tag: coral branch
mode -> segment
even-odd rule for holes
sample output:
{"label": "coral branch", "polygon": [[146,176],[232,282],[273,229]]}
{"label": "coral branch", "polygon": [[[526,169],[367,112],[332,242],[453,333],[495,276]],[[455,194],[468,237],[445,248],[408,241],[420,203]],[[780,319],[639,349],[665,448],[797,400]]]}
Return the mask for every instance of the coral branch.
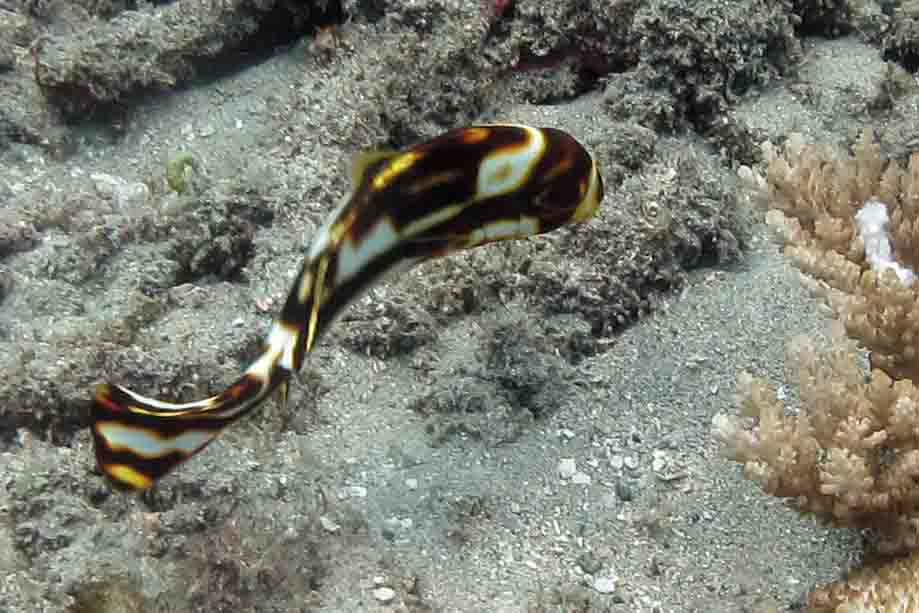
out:
{"label": "coral branch", "polygon": [[815,590],[808,598],[809,613],[869,613],[896,612],[911,613],[919,610],[919,552],[915,552],[908,557],[892,561],[884,565],[869,565],[853,573],[845,580]]}
{"label": "coral branch", "polygon": [[[919,286],[914,272],[919,264],[919,153],[913,154],[906,165],[883,158],[870,130],[865,132],[848,155],[824,146],[804,144],[799,136],[790,136],[782,151],[764,144],[767,169],[763,176],[746,167],[741,173],[753,187],[752,199],[767,205],[767,222],[776,229],[785,253],[801,271],[804,284],[834,312],[837,322],[833,347],[818,352],[810,341],[798,339],[790,343],[786,363],[787,379],[798,389],[798,403],[788,407],[771,385],[746,373],[739,376],[737,415],[717,415],[713,421],[713,435],[721,441],[724,454],[743,465],[745,475],[773,495],[787,499],[796,509],[837,525],[871,529],[874,553],[910,555],[859,570],[848,578],[815,591],[809,601],[812,612],[852,613],[919,610],[919,441],[919,361]],[[861,348],[868,349],[870,369],[864,366]]]}

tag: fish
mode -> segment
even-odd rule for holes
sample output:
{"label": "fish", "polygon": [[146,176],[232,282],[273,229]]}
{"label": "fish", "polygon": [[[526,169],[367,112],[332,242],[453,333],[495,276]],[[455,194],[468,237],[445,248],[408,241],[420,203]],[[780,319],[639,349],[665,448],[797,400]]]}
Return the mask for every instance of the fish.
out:
{"label": "fish", "polygon": [[151,398],[110,382],[97,385],[89,419],[98,467],[118,489],[144,490],[207,447],[225,428],[253,411],[275,392],[286,406],[291,376],[302,368],[305,357],[348,305],[388,274],[428,260],[499,241],[522,239],[588,220],[597,213],[604,196],[602,179],[595,159],[577,139],[560,129],[513,124],[484,124],[457,128],[400,151],[370,151],[356,157],[351,168],[351,189],[315,233],[283,307],[267,334],[262,351],[237,379],[222,392],[202,400],[176,404]]}

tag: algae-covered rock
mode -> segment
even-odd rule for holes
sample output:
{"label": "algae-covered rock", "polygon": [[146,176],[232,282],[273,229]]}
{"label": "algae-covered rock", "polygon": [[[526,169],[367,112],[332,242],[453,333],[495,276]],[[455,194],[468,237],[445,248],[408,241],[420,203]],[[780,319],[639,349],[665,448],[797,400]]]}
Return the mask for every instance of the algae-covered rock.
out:
{"label": "algae-covered rock", "polygon": [[84,114],[97,106],[113,103],[127,95],[150,89],[170,89],[192,77],[198,68],[206,68],[204,63],[240,46],[263,29],[283,22],[292,31],[305,31],[310,19],[322,13],[328,3],[322,1],[293,3],[271,0],[229,0],[214,2],[181,0],[151,10],[127,11],[108,21],[94,20],[66,36],[51,36],[39,46],[35,66],[35,78],[45,95],[68,115]]}

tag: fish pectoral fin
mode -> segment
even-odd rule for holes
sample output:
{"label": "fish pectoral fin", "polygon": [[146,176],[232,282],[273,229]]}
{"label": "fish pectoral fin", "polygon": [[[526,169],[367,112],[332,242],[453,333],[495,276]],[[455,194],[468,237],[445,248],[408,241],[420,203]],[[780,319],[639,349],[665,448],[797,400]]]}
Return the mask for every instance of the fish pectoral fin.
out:
{"label": "fish pectoral fin", "polygon": [[289,379],[285,379],[278,385],[276,397],[276,401],[282,413],[286,413],[289,397]]}
{"label": "fish pectoral fin", "polygon": [[399,155],[398,151],[383,149],[366,151],[355,155],[351,164],[351,180],[352,188],[360,185],[371,170],[376,168],[380,163]]}

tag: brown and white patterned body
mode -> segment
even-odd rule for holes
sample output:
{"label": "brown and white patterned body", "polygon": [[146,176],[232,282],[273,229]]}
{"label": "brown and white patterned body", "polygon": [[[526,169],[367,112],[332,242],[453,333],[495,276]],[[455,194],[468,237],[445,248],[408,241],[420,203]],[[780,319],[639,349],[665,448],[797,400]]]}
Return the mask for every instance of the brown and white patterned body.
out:
{"label": "brown and white patterned body", "polygon": [[92,428],[99,467],[119,485],[137,489],[147,488],[167,472],[205,447],[222,429],[258,406],[277,388],[285,399],[290,374],[301,369],[305,356],[347,305],[391,270],[496,241],[523,238],[589,219],[603,199],[603,184],[594,159],[573,137],[558,129],[502,124],[459,128],[401,152],[370,153],[358,159],[353,172],[353,189],[318,231],[279,316],[268,335],[264,352],[223,393],[197,402],[174,404],[147,398],[116,385],[98,386]]}

